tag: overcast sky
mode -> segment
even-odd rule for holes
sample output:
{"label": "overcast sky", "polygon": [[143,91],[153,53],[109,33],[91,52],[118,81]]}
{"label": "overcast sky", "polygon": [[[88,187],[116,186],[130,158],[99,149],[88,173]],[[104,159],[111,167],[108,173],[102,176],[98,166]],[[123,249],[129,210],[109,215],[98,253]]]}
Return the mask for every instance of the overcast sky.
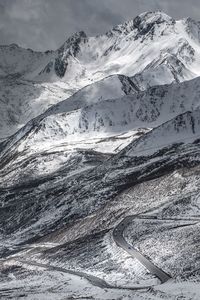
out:
{"label": "overcast sky", "polygon": [[122,22],[133,18],[144,11],[161,10],[173,17],[178,19],[189,16],[197,20],[200,20],[200,0],[0,0],[0,44],[5,44],[16,43],[24,47],[29,47],[33,49],[39,50],[56,49],[64,42],[69,35],[77,31],[84,30],[88,36],[94,35],[108,31],[113,26]]}

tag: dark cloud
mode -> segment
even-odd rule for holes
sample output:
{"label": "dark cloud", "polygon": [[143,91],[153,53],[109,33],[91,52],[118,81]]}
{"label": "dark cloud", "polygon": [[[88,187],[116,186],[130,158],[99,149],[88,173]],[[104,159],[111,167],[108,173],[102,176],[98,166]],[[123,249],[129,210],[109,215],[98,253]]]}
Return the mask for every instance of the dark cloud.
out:
{"label": "dark cloud", "polygon": [[77,31],[83,30],[89,35],[95,35],[106,31],[115,25],[129,19],[133,18],[141,12],[160,9],[175,18],[181,18],[189,16],[195,19],[199,19],[200,11],[199,0],[119,0],[0,0],[0,44],[18,43],[22,46],[40,50],[55,49],[66,40],[69,35]]}

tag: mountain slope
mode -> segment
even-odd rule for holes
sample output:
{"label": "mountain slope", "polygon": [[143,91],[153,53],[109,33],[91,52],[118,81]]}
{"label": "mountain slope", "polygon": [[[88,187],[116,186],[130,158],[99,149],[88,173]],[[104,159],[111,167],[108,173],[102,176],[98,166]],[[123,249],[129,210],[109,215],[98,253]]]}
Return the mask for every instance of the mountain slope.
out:
{"label": "mountain slope", "polygon": [[[18,149],[19,154],[25,150],[31,153],[46,149],[51,146],[57,146],[62,143],[70,143],[97,138],[106,138],[120,134],[130,130],[136,132],[142,128],[154,128],[182,113],[195,110],[199,107],[200,81],[200,77],[183,83],[171,85],[153,87],[148,89],[144,92],[139,92],[135,94],[122,97],[119,96],[123,94],[123,85],[119,79],[120,77],[109,77],[104,80],[84,88],[65,101],[61,102],[47,110],[47,111],[30,122],[12,137],[5,142],[3,148],[1,155],[6,154],[9,149]],[[133,85],[129,85],[130,90],[134,93]],[[119,89],[116,88],[119,83]]]}
{"label": "mountain slope", "polygon": [[[63,227],[63,224],[73,224],[77,219],[86,217],[103,207],[107,202],[111,203],[114,198],[122,191],[128,187],[147,180],[159,177],[164,174],[182,167],[191,167],[199,164],[199,137],[195,132],[199,133],[200,119],[200,114],[198,109],[197,111],[185,113],[160,126],[131,144],[121,152],[115,155],[105,162],[101,163],[92,170],[85,170],[81,173],[77,172],[73,173],[69,177],[69,161],[56,171],[46,176],[32,178],[29,176],[20,180],[16,181],[8,173],[7,182],[10,181],[10,186],[1,188],[1,222],[4,234],[15,233],[15,239],[27,239],[38,234],[44,234]],[[165,136],[173,131],[174,133],[172,137],[166,141],[164,145],[160,145],[146,152],[147,148],[155,141],[155,137]],[[20,161],[16,162],[15,168],[19,170]],[[9,223],[5,221],[9,219]]]}
{"label": "mountain slope", "polygon": [[[84,127],[87,126],[88,120],[83,120],[83,125],[79,124],[79,119],[78,117],[81,111],[87,110],[88,107],[98,105],[102,106],[104,102],[108,99],[112,102],[116,101],[112,98],[117,98],[130,93],[131,94],[137,92],[137,86],[134,85],[129,78],[121,75],[117,75],[115,76],[111,76],[100,81],[92,84],[80,90],[68,99],[60,102],[58,105],[53,106],[45,112],[29,122],[20,130],[13,136],[5,142],[7,145],[15,143],[22,138],[28,139],[27,134],[30,135],[35,136],[35,134],[32,135],[31,131],[36,131],[35,133],[39,132],[39,128],[45,129],[50,132],[48,134],[49,138],[52,133],[54,136],[54,140],[59,140],[59,144],[61,142],[61,138],[64,138],[70,131],[72,134],[76,131],[75,127],[78,126],[80,132],[85,131]],[[46,125],[42,126],[42,122],[46,122],[43,120],[47,120]],[[45,132],[44,136],[46,136]]]}
{"label": "mountain slope", "polygon": [[[0,115],[0,136],[3,140],[7,136],[11,135],[30,120],[39,115],[53,105],[71,96],[75,91],[64,86],[60,86],[56,84],[46,83],[39,83],[20,79],[6,78],[2,78],[0,81],[1,90],[0,91],[0,102],[1,106]],[[99,101],[101,97],[104,98],[113,98],[137,92],[139,89],[128,77],[121,75],[114,75],[112,76],[85,88],[84,92],[78,94],[69,100],[68,107],[80,108],[82,104],[84,107],[84,101],[90,102],[89,97],[96,98],[96,101]],[[76,100],[78,96],[80,99]]]}

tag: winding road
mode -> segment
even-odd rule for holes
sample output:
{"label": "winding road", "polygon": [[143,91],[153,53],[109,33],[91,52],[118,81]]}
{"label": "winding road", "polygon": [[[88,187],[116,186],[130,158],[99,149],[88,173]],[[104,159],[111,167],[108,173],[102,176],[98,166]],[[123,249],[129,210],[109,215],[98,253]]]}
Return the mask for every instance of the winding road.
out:
{"label": "winding road", "polygon": [[15,262],[18,263],[26,265],[40,267],[46,269],[50,271],[56,271],[73,275],[78,276],[85,279],[93,285],[104,289],[115,289],[132,290],[136,291],[141,290],[145,291],[152,287],[150,285],[144,286],[138,286],[140,285],[132,286],[118,286],[107,283],[105,280],[93,275],[80,271],[76,271],[64,268],[51,265],[49,265],[33,261],[29,261],[20,259],[20,257],[14,257],[16,258],[12,258],[1,260],[0,261],[1,262],[7,262],[10,260]]}
{"label": "winding road", "polygon": [[138,259],[142,265],[143,265],[153,274],[159,278],[162,283],[163,283],[171,279],[171,276],[156,266],[149,260],[133,247],[132,245],[128,244],[124,238],[123,233],[125,229],[132,221],[132,220],[136,218],[136,216],[127,216],[114,228],[113,233],[113,238],[116,244],[127,252],[132,256]]}
{"label": "winding road", "polygon": [[[138,216],[134,215],[135,216],[128,216],[123,219],[113,230],[113,238],[116,244],[127,252],[132,256],[140,261],[140,263],[144,266],[153,274],[160,279],[161,283],[163,283],[171,279],[171,276],[156,266],[149,260],[133,247],[132,245],[128,244],[123,235],[125,228]],[[150,285],[146,286],[138,286],[138,285],[130,287],[128,285],[127,287],[111,285],[104,280],[98,277],[85,273],[81,271],[76,271],[67,269],[60,267],[44,264],[34,261],[22,260],[19,255],[5,259],[0,260],[0,262],[7,262],[5,261],[13,260],[20,263],[29,265],[34,266],[42,267],[49,270],[62,272],[78,276],[84,278],[94,285],[101,288],[114,289],[137,290],[147,290],[152,287]]]}

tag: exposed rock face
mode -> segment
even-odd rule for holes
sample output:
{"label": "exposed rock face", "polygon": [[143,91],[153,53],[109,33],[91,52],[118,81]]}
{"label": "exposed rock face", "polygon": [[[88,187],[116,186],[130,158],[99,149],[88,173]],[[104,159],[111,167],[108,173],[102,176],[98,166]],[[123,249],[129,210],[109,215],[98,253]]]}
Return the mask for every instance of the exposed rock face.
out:
{"label": "exposed rock face", "polygon": [[87,37],[85,33],[82,31],[77,33],[76,33],[69,38],[58,50],[58,56],[55,60],[55,72],[58,77],[64,77],[65,73],[67,69],[68,64],[68,60],[70,56],[72,57],[76,57],[80,50],[80,45],[81,43],[85,43],[87,41]]}

